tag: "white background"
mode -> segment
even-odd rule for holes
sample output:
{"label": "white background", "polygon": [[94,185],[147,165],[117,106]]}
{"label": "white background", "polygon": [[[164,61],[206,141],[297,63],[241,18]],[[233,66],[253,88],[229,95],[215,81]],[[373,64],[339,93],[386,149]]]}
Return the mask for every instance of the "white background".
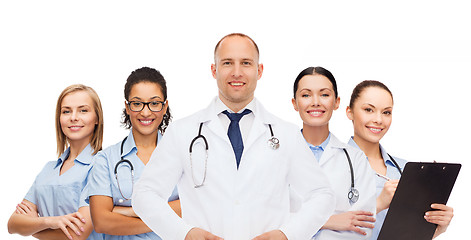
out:
{"label": "white background", "polygon": [[73,3],[66,1],[1,1],[0,6],[0,67],[1,91],[2,163],[0,179],[3,194],[0,212],[0,239],[26,239],[18,235],[9,235],[6,227],[8,219],[46,162],[57,159],[54,124],[55,105],[59,93],[69,84],[82,83],[93,87],[101,97],[105,118],[104,148],[120,140],[128,134],[120,125],[120,117],[124,102],[123,91],[125,80],[132,70],[144,66],[153,67],[161,71],[168,82],[168,96],[174,119],[179,119],[207,106],[217,92],[216,84],[210,73],[214,46],[221,37],[232,32],[241,32],[249,35],[258,43],[265,69],[255,94],[268,110],[285,119],[301,126],[301,121],[291,104],[293,81],[299,72],[309,66],[322,66],[330,70],[338,81],[341,106],[331,121],[331,131],[346,142],[352,133],[352,125],[345,116],[345,109],[354,86],[362,80],[380,80],[390,87],[395,101],[392,126],[382,143],[391,154],[412,161],[437,161],[462,163],[463,167],[448,203],[456,210],[450,229],[438,239],[462,239],[468,225],[470,171],[468,167],[471,129],[469,117],[471,68],[470,8],[464,2],[446,1],[417,3],[413,1],[387,3],[347,1],[277,3],[273,1],[258,3],[239,1],[224,4],[219,1],[174,1],[170,3],[156,3],[152,1],[96,1]]}

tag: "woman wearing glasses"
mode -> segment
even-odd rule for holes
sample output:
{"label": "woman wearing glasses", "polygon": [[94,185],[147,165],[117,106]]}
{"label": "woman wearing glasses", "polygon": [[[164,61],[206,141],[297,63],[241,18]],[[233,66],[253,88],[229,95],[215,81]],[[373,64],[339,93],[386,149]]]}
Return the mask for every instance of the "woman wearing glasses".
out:
{"label": "woman wearing glasses", "polygon": [[92,88],[78,84],[70,86],[63,90],[58,99],[56,107],[56,129],[57,151],[59,155],[59,160],[48,162],[38,176],[21,203],[17,205],[16,211],[12,215],[8,223],[8,229],[10,233],[17,233],[24,236],[31,235],[38,239],[87,239],[96,240],[104,238],[100,234],[94,233],[88,204],[85,202],[87,178],[93,163],[93,156],[102,149],[103,131],[103,114],[100,100],[96,92]]}
{"label": "woman wearing glasses", "polygon": [[[131,199],[134,183],[136,183],[156,146],[160,140],[171,119],[170,110],[168,106],[166,82],[160,72],[152,68],[144,67],[132,72],[126,82],[124,91],[125,99],[125,108],[123,112],[123,125],[131,130],[128,136],[123,140],[98,153],[95,158],[95,164],[89,182],[89,198],[91,214],[96,231],[105,234],[105,239],[160,239],[141,219],[136,216],[131,206]],[[175,189],[173,193],[168,202],[179,215],[180,207],[178,197]]]}

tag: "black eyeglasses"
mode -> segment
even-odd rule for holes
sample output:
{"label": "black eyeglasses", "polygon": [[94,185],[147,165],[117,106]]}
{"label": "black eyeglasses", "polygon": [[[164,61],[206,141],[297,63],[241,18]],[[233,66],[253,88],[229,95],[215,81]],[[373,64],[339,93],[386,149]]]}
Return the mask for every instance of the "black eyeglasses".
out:
{"label": "black eyeglasses", "polygon": [[139,112],[143,110],[146,105],[147,105],[150,111],[155,112],[160,112],[163,108],[166,102],[167,101],[154,101],[148,102],[134,101],[130,101],[126,104],[128,104],[130,110],[134,112]]}

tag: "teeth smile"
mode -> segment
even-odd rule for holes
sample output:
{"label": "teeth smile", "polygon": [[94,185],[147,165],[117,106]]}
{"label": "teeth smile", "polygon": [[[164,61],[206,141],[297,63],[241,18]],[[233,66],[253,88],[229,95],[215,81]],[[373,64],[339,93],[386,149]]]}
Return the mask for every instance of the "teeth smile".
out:
{"label": "teeth smile", "polygon": [[319,116],[324,113],[323,112],[323,111],[309,111],[308,113],[313,116]]}
{"label": "teeth smile", "polygon": [[231,82],[230,85],[235,86],[241,86],[245,84],[243,83],[238,83],[240,82],[234,83]]}
{"label": "teeth smile", "polygon": [[144,124],[149,124],[153,121],[151,120],[140,120],[140,122],[142,122]]}
{"label": "teeth smile", "polygon": [[382,131],[383,130],[379,128],[375,128],[369,127],[369,129],[373,132],[377,133]]}

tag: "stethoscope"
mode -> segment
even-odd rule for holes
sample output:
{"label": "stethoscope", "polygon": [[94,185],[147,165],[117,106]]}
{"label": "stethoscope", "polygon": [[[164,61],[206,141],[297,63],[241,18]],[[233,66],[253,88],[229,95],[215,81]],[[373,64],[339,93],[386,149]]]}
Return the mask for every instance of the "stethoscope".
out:
{"label": "stethoscope", "polygon": [[400,174],[401,175],[402,175],[402,171],[398,164],[390,154],[388,154],[388,155],[390,159],[393,163],[395,167],[396,167]]}
{"label": "stethoscope", "polygon": [[[354,175],[352,163],[348,153],[346,149],[344,147],[343,150],[345,153],[349,164],[351,176],[351,185],[350,190],[348,193],[348,197],[350,204],[353,204],[357,202],[359,198],[359,192],[355,187],[354,179]],[[399,166],[392,156],[388,154],[388,155],[395,166],[398,170],[401,175],[402,175],[402,172]]]}
{"label": "stethoscope", "polygon": [[344,147],[343,150],[345,153],[349,164],[351,179],[351,185],[350,189],[348,193],[348,197],[350,204],[353,204],[357,202],[359,198],[359,192],[355,187],[354,177],[353,166],[349,155],[346,149]]}
{"label": "stethoscope", "polygon": [[[198,134],[191,142],[189,148],[190,162],[190,166],[192,174],[193,183],[195,188],[199,188],[199,187],[203,186],[206,178],[207,168],[208,153],[209,147],[208,143],[204,135],[203,136],[201,132],[202,130],[203,122],[201,122],[199,128]],[[205,158],[204,169],[203,178],[200,184],[197,183],[194,175],[193,164],[192,156],[193,148],[194,143],[200,138],[204,141],[205,149]],[[280,145],[279,139],[275,137],[272,128],[271,124],[267,124],[270,130],[271,136],[268,140],[268,146],[274,150],[278,149]]]}
{"label": "stethoscope", "polygon": [[130,168],[132,185],[131,186],[131,195],[133,191],[134,179],[134,171],[133,164],[128,160],[123,158],[122,153],[123,155],[123,147],[127,137],[125,137],[122,142],[121,145],[120,152],[121,160],[116,163],[114,170],[114,172],[118,187],[118,189],[122,197],[122,198],[118,200],[119,203],[123,203],[125,201],[131,200],[131,196],[128,197],[130,198],[125,197],[121,190],[118,175],[118,171],[117,171],[120,164],[124,164],[124,163],[128,164]]}

